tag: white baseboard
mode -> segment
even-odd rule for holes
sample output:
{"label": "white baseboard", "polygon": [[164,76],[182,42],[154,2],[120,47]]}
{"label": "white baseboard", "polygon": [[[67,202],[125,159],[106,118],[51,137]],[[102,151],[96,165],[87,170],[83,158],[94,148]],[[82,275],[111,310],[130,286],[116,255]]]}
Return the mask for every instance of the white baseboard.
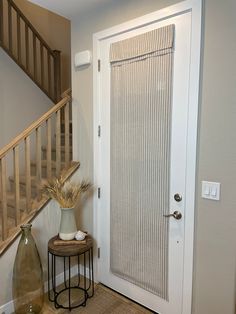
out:
{"label": "white baseboard", "polygon": [[[11,301],[1,306],[0,307],[0,314],[14,314],[14,304],[12,299]],[[56,276],[56,282],[57,286],[64,282],[64,271]],[[76,264],[75,266],[71,267],[71,277],[77,275],[78,267]],[[45,293],[48,292],[48,281],[45,281],[44,284],[44,291]],[[81,275],[82,275],[84,271],[83,266],[80,267]],[[69,273],[67,269],[66,274],[66,278],[68,278]],[[86,273],[87,275],[89,270],[86,266]],[[50,288],[52,288],[51,285]]]}

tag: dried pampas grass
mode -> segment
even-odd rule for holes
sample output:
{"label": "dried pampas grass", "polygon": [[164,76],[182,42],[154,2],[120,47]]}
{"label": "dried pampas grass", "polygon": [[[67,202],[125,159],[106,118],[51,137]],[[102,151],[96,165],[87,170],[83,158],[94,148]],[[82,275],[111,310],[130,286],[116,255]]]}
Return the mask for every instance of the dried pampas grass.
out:
{"label": "dried pampas grass", "polygon": [[76,183],[69,181],[64,182],[63,177],[58,177],[60,178],[53,178],[49,180],[43,185],[42,190],[44,194],[58,202],[61,208],[74,208],[79,199],[82,193],[86,192],[91,186],[92,185],[88,182],[83,180],[79,183]]}

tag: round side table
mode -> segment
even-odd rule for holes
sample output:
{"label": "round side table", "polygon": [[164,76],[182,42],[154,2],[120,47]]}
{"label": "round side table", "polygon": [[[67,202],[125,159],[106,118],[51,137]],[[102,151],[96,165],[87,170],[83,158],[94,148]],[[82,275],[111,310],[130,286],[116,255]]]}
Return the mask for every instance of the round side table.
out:
{"label": "round side table", "polygon": [[[91,236],[86,236],[86,244],[54,245],[54,241],[59,238],[56,236],[51,238],[48,243],[48,297],[50,301],[54,303],[55,308],[61,308],[70,310],[82,306],[86,306],[86,301],[94,295],[94,286],[93,263],[93,242]],[[61,260],[64,266],[64,272],[63,274],[64,280],[62,287],[57,288],[56,270],[58,261]],[[72,258],[78,264],[73,267],[73,271],[76,266],[76,284],[72,284],[71,275],[74,277],[71,273]],[[77,304],[75,299],[73,301],[73,305],[71,297],[72,291],[80,292],[80,300]],[[68,291],[68,299],[64,302],[59,300],[60,296],[64,295],[64,299]],[[68,272],[66,269],[68,263]],[[82,299],[81,296],[81,291],[82,293]]]}

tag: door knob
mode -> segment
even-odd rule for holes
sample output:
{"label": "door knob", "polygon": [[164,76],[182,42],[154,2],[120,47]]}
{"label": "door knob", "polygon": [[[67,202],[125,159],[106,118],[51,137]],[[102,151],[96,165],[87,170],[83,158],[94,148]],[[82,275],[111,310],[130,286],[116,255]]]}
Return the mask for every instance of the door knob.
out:
{"label": "door knob", "polygon": [[162,216],[167,217],[172,217],[176,219],[176,220],[180,220],[182,217],[182,216],[181,212],[177,211],[174,211],[174,213],[165,215]]}

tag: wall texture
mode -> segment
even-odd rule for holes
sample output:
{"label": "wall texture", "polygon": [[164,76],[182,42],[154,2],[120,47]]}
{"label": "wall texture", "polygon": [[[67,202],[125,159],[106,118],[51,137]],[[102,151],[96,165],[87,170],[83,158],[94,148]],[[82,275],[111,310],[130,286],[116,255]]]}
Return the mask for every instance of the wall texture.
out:
{"label": "wall texture", "polygon": [[52,102],[11,59],[0,47],[0,108],[1,112],[0,117],[0,149],[32,123],[36,119],[40,117],[44,113],[52,106]]}
{"label": "wall texture", "polygon": [[70,66],[71,52],[71,41],[70,36],[71,32],[70,27],[70,21],[56,14],[49,11],[38,6],[33,4],[26,0],[15,0],[16,5],[20,8],[25,15],[49,45],[52,50],[61,50],[61,60],[62,82],[61,86],[63,92],[71,86],[71,70]]}
{"label": "wall texture", "polygon": [[[0,47],[0,108],[1,112],[0,117],[0,149],[17,135],[48,110],[52,106],[52,102],[12,60]],[[43,265],[45,276],[47,267],[46,259],[47,255],[47,242],[50,237],[58,232],[58,228],[60,217],[60,212],[57,205],[51,202],[35,220],[33,232],[36,236],[39,252],[42,258]],[[11,292],[12,288],[12,272],[18,241],[18,239],[0,259],[0,306],[10,301],[12,298]],[[9,166],[9,176],[11,170]]]}
{"label": "wall texture", "polygon": [[[34,237],[39,253],[41,259],[44,276],[44,281],[47,282],[47,245],[49,239],[57,234],[59,230],[61,213],[58,203],[54,201],[50,201],[34,220],[32,223],[32,233]],[[15,257],[20,236],[7,251],[0,258],[0,286],[5,288],[0,288],[0,314],[2,309],[6,310],[7,309],[3,306],[12,300],[12,275]],[[63,260],[58,261],[57,268],[56,270],[57,274],[63,274]],[[73,176],[73,180],[78,183],[79,172],[78,174],[78,170]],[[85,205],[86,204],[90,196],[82,198]],[[79,216],[80,209],[78,208],[75,209],[75,214]],[[72,265],[76,264],[76,259],[72,261]],[[6,314],[10,314],[11,312],[6,311]],[[10,304],[9,309],[13,306]],[[81,226],[78,224],[78,229]]]}
{"label": "wall texture", "polygon": [[[58,206],[55,202],[50,202],[36,218],[33,223],[32,232],[41,258],[45,282],[47,279],[47,246],[48,240],[58,232],[58,228],[60,220],[60,210]],[[18,244],[20,238],[18,238],[10,248],[4,254],[0,259],[1,281],[0,281],[2,289],[0,289],[0,306],[6,304],[12,300],[12,274],[15,257]]]}
{"label": "wall texture", "polygon": [[[236,176],[236,87],[236,64],[235,60],[236,50],[236,22],[235,18],[236,6],[235,0],[205,0],[204,28],[203,37],[201,90],[199,110],[199,132],[198,155],[195,241],[194,276],[194,296],[192,314],[233,314],[235,310],[235,267],[236,203],[234,195],[236,186],[235,180]],[[72,59],[76,51],[88,49],[92,50],[92,37],[93,33],[178,2],[174,0],[133,0],[121,1],[110,1],[110,4],[103,5],[72,20]],[[81,165],[81,172],[83,176],[93,179],[93,141],[92,66],[80,71],[75,71],[72,64],[72,83],[75,113],[74,120],[79,129],[76,139],[75,145]],[[202,199],[200,195],[201,187],[201,180],[218,181],[222,183],[221,200],[217,202]],[[92,232],[93,228],[92,202],[90,202],[81,217],[81,224],[85,226],[88,231]]]}
{"label": "wall texture", "polygon": [[[0,117],[0,149],[34,121],[51,108],[52,102],[31,80],[9,57],[0,47],[0,108],[1,112]],[[70,22],[63,18],[46,10],[37,7],[24,0],[15,0],[16,3],[35,26],[53,49],[57,49],[62,51],[62,72],[63,76],[62,87],[63,91],[70,86],[70,53]],[[48,239],[57,233],[60,220],[60,211],[58,205],[51,201],[33,222],[33,231],[42,261],[45,278],[47,273],[47,245]],[[17,246],[19,238],[7,251],[0,259],[0,306],[12,300],[12,272]]]}

